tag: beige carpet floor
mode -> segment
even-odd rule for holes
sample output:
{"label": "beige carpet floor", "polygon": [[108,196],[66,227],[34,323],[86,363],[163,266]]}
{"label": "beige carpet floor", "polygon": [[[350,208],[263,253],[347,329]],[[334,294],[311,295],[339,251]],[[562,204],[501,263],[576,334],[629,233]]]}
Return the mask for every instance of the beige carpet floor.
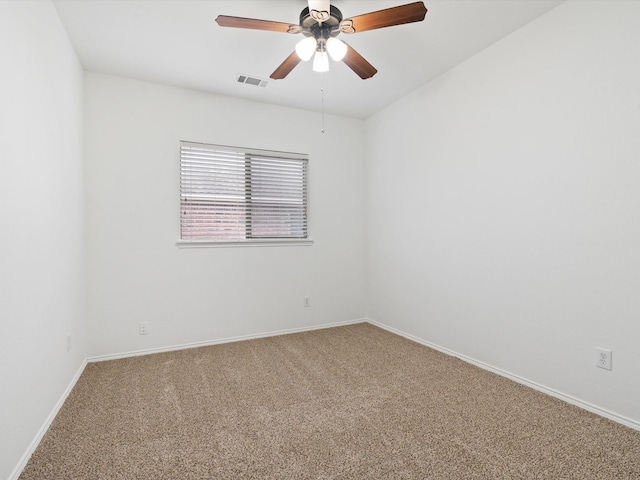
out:
{"label": "beige carpet floor", "polygon": [[20,479],[510,479],[640,479],[640,433],[366,323],[329,329],[89,364],[21,475]]}

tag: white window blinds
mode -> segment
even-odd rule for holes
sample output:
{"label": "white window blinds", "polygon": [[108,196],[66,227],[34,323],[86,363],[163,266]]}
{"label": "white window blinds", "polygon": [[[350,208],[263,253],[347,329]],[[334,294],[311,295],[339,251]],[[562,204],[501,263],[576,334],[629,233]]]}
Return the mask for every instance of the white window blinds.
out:
{"label": "white window blinds", "polygon": [[308,155],[245,149],[240,148],[185,142],[181,142],[181,216],[180,231],[182,241],[220,241],[225,242],[276,239],[307,239],[307,199]]}

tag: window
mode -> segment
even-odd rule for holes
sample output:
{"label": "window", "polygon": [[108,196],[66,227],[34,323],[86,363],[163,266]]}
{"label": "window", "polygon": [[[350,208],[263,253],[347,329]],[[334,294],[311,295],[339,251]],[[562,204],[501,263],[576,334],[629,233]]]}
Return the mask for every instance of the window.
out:
{"label": "window", "polygon": [[185,142],[181,142],[181,212],[180,233],[182,242],[273,242],[307,239],[307,201],[308,155],[294,154]]}

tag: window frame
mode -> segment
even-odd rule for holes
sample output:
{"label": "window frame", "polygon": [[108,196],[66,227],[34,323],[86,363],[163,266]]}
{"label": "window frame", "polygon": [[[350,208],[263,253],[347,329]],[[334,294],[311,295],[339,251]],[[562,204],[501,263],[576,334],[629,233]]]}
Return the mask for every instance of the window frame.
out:
{"label": "window frame", "polygon": [[[181,140],[179,146],[179,163],[178,188],[179,192],[178,237],[176,244],[179,248],[188,247],[245,247],[268,246],[308,246],[314,244],[310,234],[309,209],[309,155],[307,154],[240,147]],[[306,207],[304,211],[304,227],[306,231],[306,237],[265,237],[229,239],[217,239],[213,238],[203,239],[196,239],[182,238],[183,206],[183,159],[182,152],[184,146],[192,146],[214,150],[218,149],[235,153],[245,156],[245,171],[250,185],[251,180],[250,165],[249,160],[251,156],[275,158],[286,160],[299,160],[304,163],[304,169],[303,200]],[[250,198],[245,198],[246,204],[251,204],[251,190],[245,187],[245,195]],[[252,222],[251,217],[246,215],[245,222]]]}

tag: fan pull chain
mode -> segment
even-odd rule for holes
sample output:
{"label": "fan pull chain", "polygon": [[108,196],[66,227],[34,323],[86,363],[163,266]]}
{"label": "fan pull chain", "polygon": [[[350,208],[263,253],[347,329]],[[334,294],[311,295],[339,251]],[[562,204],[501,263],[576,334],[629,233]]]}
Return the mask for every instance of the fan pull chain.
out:
{"label": "fan pull chain", "polygon": [[324,73],[322,73],[321,76],[321,89],[320,87],[321,95],[321,106],[322,124],[321,133],[324,134],[325,132],[325,116],[324,95]]}

